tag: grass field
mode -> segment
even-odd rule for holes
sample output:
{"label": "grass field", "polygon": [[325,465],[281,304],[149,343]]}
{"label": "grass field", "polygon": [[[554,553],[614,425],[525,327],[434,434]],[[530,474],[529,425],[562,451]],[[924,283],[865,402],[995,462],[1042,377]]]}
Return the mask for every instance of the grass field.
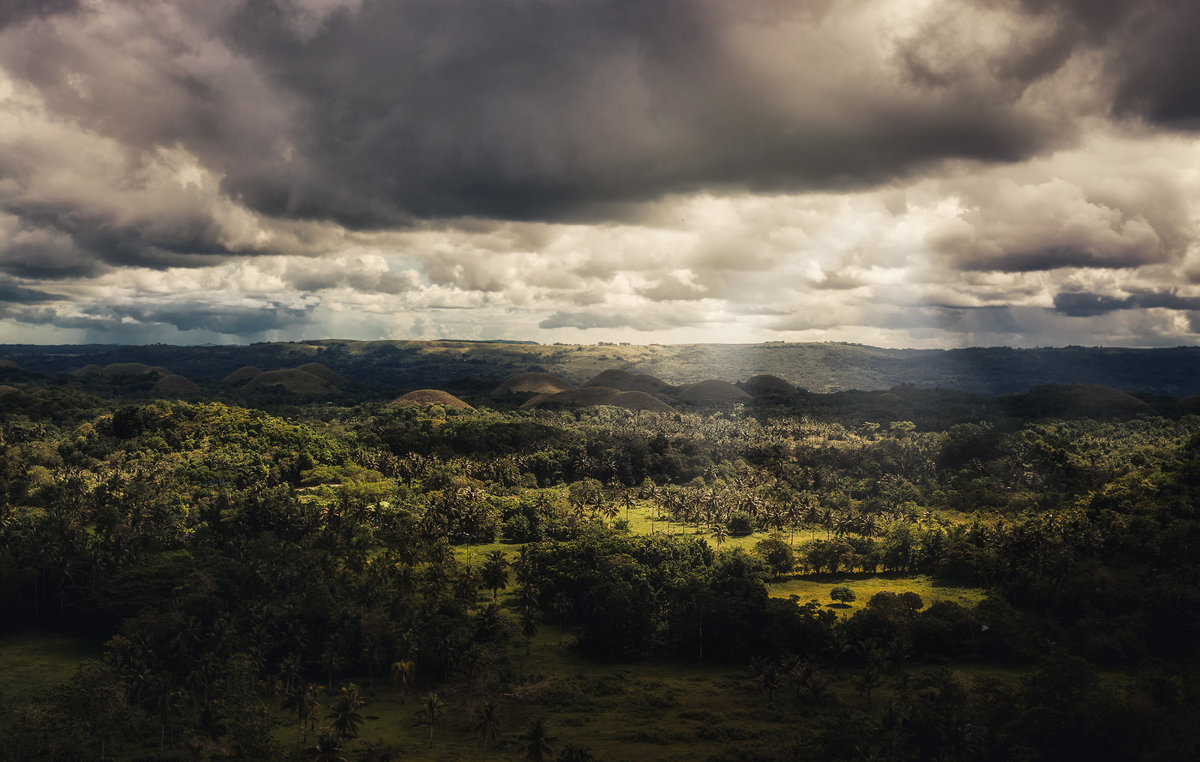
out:
{"label": "grass field", "polygon": [[[525,679],[482,698],[499,704],[502,724],[498,739],[489,742],[488,759],[523,759],[521,736],[534,718],[546,721],[556,754],[566,743],[584,746],[605,762],[704,759],[736,749],[775,749],[794,730],[795,716],[768,705],[764,696],[755,689],[747,669],[737,665],[703,665],[659,662],[615,665],[585,660],[575,654],[556,628],[544,626],[532,642],[528,657],[523,642],[510,651],[512,669]],[[481,737],[470,730],[468,696],[461,690],[438,690],[445,705],[443,717],[434,730],[434,746],[429,747],[429,728],[416,716],[421,697],[431,686],[418,683],[402,704],[398,688],[379,680],[362,712],[366,719],[357,738],[346,746],[347,757],[376,745],[399,750],[399,759],[457,761],[481,758]],[[278,727],[275,736],[278,743],[295,745],[295,724]],[[281,712],[280,721],[293,724]],[[847,700],[856,700],[846,687]]]}
{"label": "grass field", "polygon": [[33,696],[70,678],[84,659],[100,657],[100,648],[88,641],[50,633],[22,633],[0,637],[0,706],[9,707],[26,701]]}
{"label": "grass field", "polygon": [[871,575],[867,574],[837,575],[800,575],[776,582],[768,582],[768,592],[773,597],[787,598],[796,595],[801,603],[816,600],[823,605],[831,605],[830,590],[836,586],[845,586],[855,593],[855,601],[830,607],[844,618],[865,606],[872,596],[880,592],[904,593],[913,592],[919,594],[926,608],[935,601],[948,600],[970,608],[986,598],[986,593],[981,589],[938,585],[927,575]]}

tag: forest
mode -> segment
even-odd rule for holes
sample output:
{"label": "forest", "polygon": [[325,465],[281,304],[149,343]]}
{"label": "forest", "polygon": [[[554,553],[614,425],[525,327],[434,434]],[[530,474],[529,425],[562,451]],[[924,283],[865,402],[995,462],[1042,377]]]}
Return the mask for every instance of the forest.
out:
{"label": "forest", "polygon": [[1118,407],[1068,405],[1061,388],[1011,400],[901,387],[880,394],[796,394],[659,410],[607,406],[521,407],[512,398],[466,397],[472,405],[359,398],[165,398],[34,378],[0,390],[0,756],[17,760],[672,760],[1174,760],[1200,757],[1200,417],[1175,399],[1143,397]]}

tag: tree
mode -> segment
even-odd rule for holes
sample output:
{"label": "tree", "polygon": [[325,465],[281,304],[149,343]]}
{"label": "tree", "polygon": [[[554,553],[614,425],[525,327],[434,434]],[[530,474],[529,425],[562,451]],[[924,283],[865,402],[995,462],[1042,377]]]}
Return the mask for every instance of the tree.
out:
{"label": "tree", "polygon": [[472,725],[472,730],[481,734],[482,752],[481,759],[486,759],[488,739],[495,740],[498,736],[500,721],[498,706],[492,701],[488,701],[475,710]]}
{"label": "tree", "polygon": [[497,601],[497,591],[508,586],[508,563],[503,551],[497,550],[488,554],[481,570],[482,581],[492,591],[493,601]]}
{"label": "tree", "polygon": [[777,578],[793,570],[794,566],[794,555],[792,549],[781,537],[774,535],[759,541],[755,545],[755,550],[767,563]]}
{"label": "tree", "polygon": [[525,754],[524,759],[528,762],[544,762],[554,752],[549,743],[555,739],[548,734],[544,720],[538,719],[533,721],[523,735],[521,740],[525,743]]}
{"label": "tree", "polygon": [[444,703],[440,698],[436,692],[430,691],[422,697],[420,714],[422,721],[429,725],[429,747],[433,748],[433,741],[434,729],[442,717],[444,712]]}
{"label": "tree", "polygon": [[831,599],[842,604],[848,604],[856,599],[855,593],[848,586],[837,586],[831,589],[830,594]]}
{"label": "tree", "polygon": [[358,684],[352,683],[342,688],[339,695],[332,703],[328,718],[333,720],[332,728],[342,740],[356,736],[363,719],[359,710],[365,703],[360,694]]}
{"label": "tree", "polygon": [[399,684],[401,688],[401,704],[405,701],[407,697],[408,689],[415,671],[415,663],[411,660],[404,660],[395,662],[391,666],[391,678],[393,682]]}

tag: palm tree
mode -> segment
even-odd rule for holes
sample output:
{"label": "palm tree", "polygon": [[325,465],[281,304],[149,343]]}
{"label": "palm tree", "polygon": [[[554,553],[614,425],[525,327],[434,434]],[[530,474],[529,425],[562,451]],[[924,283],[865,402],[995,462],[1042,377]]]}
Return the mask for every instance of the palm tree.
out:
{"label": "palm tree", "polygon": [[392,681],[401,686],[401,704],[406,700],[408,689],[415,671],[415,663],[411,660],[403,660],[392,663],[390,671]]}
{"label": "palm tree", "polygon": [[572,603],[568,595],[563,592],[558,592],[551,600],[549,605],[550,611],[554,614],[558,621],[559,629],[559,635],[558,646],[562,644],[562,633],[566,625],[566,618],[570,613],[573,607]]}
{"label": "palm tree", "polygon": [[483,706],[476,709],[472,724],[472,731],[480,733],[482,742],[482,760],[486,759],[487,746],[489,738],[494,741],[498,736],[500,721],[498,706],[492,701],[487,701]]}
{"label": "palm tree", "polygon": [[492,591],[493,601],[497,600],[497,590],[508,586],[508,564],[504,552],[499,549],[488,554],[481,570],[482,581]]}
{"label": "palm tree", "polygon": [[346,739],[356,736],[363,719],[362,714],[358,711],[365,703],[360,694],[358,684],[352,683],[343,687],[339,695],[332,703],[328,718],[333,720],[331,729],[335,731],[341,739]]}
{"label": "palm tree", "polygon": [[318,710],[317,695],[321,687],[302,680],[287,691],[284,703],[284,708],[293,710],[297,717],[297,751],[302,743],[307,741],[307,726],[310,719]]}
{"label": "palm tree", "polygon": [[433,748],[433,736],[435,727],[442,717],[444,712],[444,703],[440,698],[436,692],[430,691],[422,697],[420,714],[423,721],[429,725],[429,747]]}
{"label": "palm tree", "polygon": [[722,524],[716,524],[713,528],[713,535],[717,545],[718,550],[722,543],[728,536],[728,529]]}
{"label": "palm tree", "polygon": [[554,752],[549,743],[555,739],[548,734],[544,720],[538,719],[532,722],[522,738],[525,743],[525,762],[543,762]]}

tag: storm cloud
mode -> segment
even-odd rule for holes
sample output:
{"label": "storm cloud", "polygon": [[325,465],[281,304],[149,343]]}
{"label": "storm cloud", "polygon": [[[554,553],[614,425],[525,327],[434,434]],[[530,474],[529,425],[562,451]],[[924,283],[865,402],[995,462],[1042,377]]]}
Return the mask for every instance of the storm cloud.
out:
{"label": "storm cloud", "polygon": [[893,344],[955,344],[983,335],[1035,343],[1054,337],[1088,341],[1092,330],[1077,317],[1105,318],[1126,341],[1194,340],[1194,321],[1165,319],[1199,292],[1200,60],[1191,53],[1200,7],[1186,0],[977,0],[973,2],[716,0],[239,0],[20,1],[0,9],[0,276],[0,297],[38,307],[4,313],[4,331],[167,326],[179,340],[346,331],[362,339],[442,329],[445,335],[561,339],[582,336],[678,339],[844,339]]}

